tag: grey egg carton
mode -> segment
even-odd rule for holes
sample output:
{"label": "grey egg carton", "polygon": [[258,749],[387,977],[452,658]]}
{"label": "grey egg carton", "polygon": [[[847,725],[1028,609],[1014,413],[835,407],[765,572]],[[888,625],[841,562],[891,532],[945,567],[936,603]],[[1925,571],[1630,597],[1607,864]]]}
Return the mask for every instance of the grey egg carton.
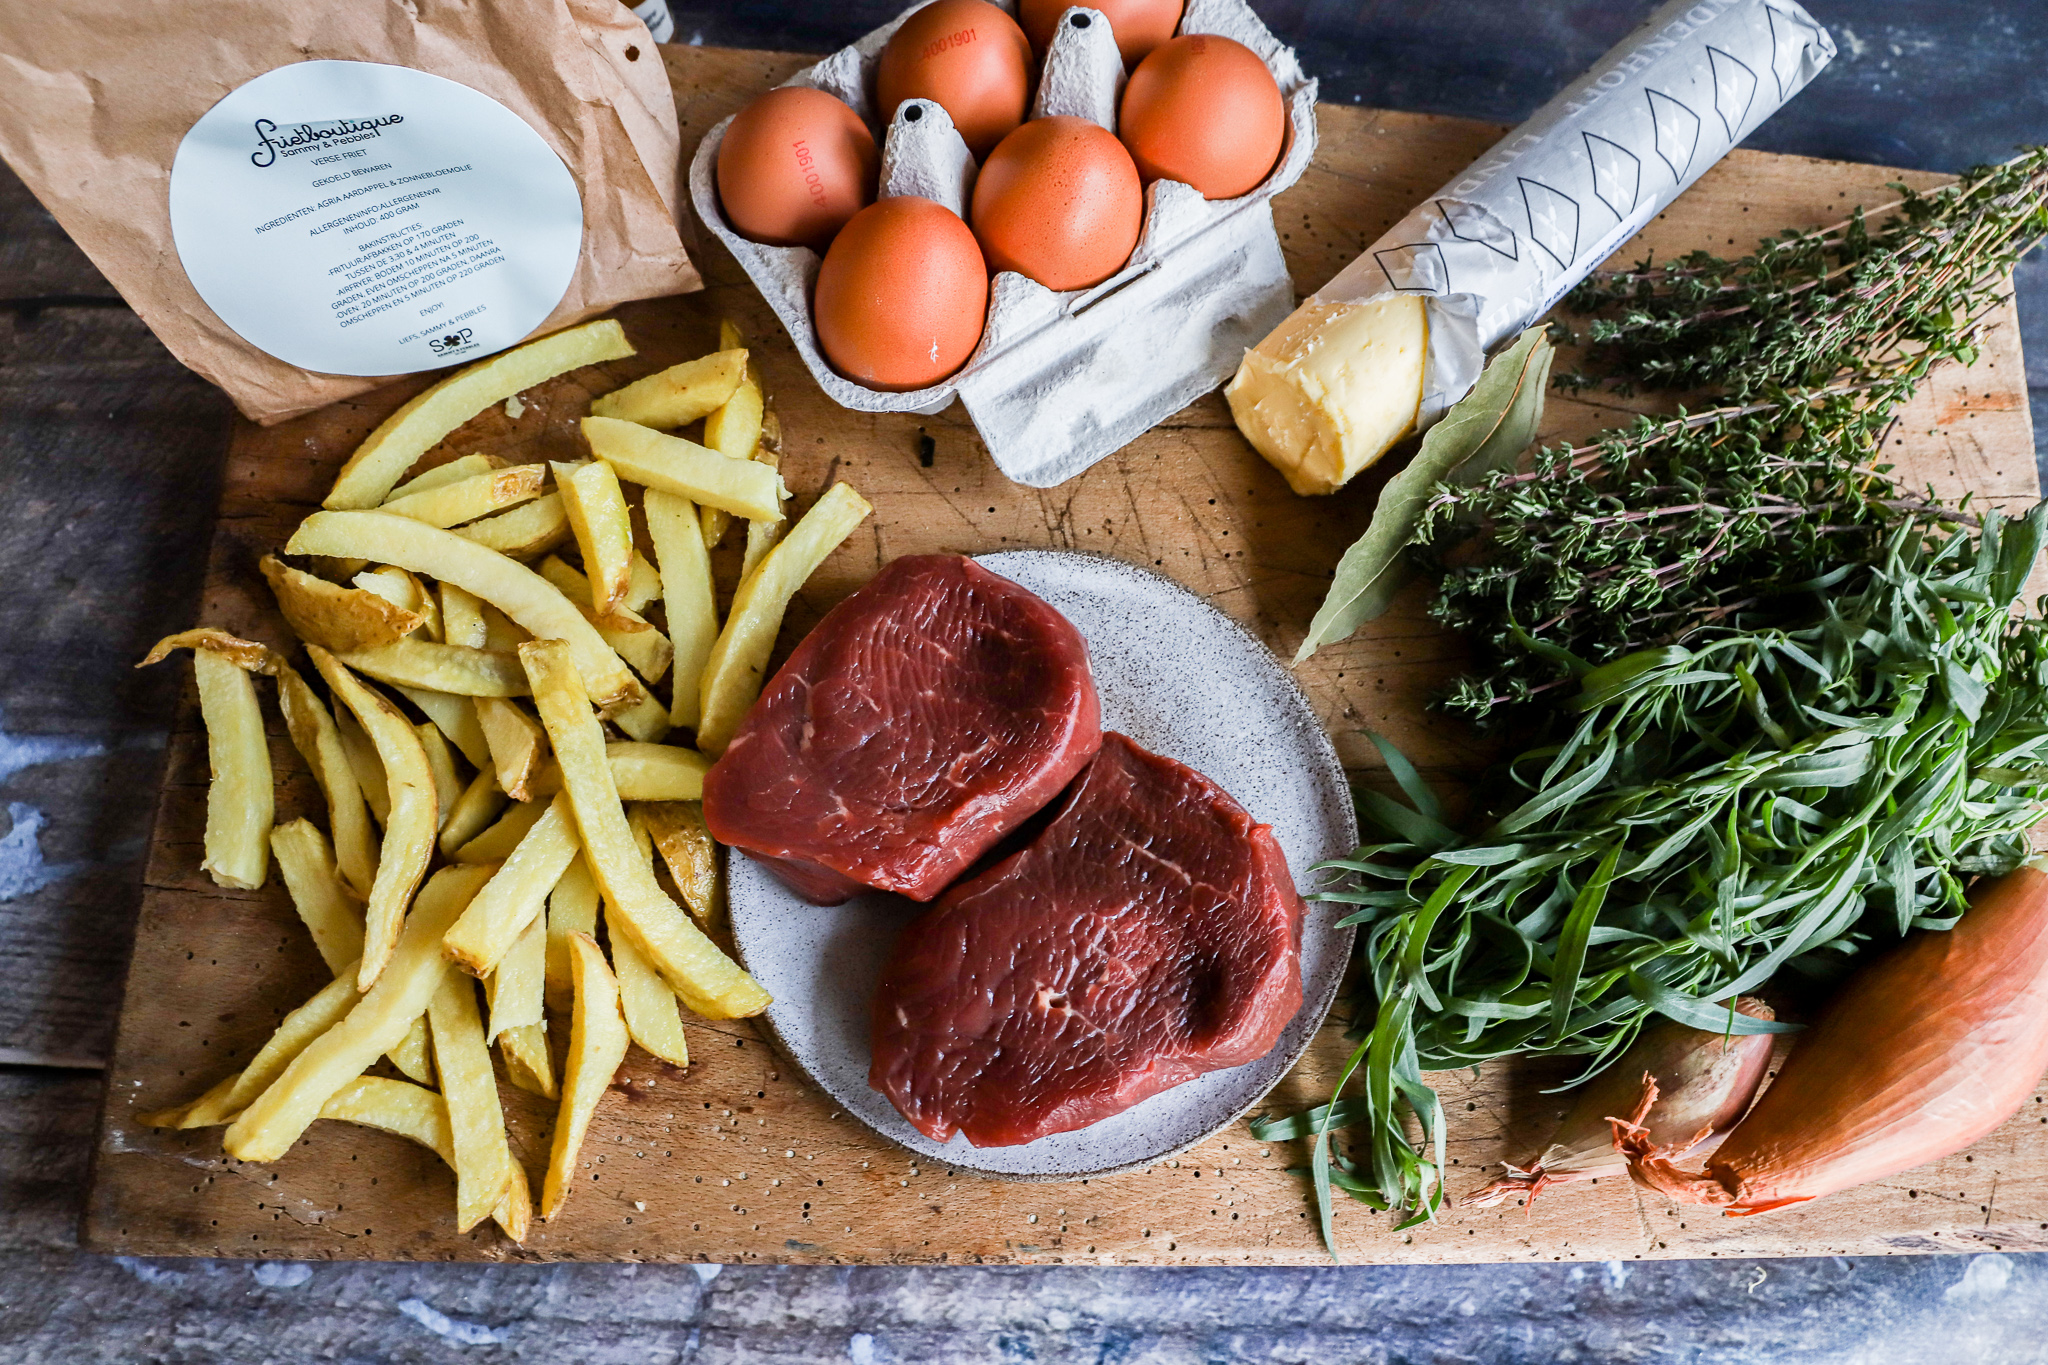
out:
{"label": "grey egg carton", "polygon": [[[984,334],[963,368],[936,385],[906,393],[872,390],[837,373],[823,356],[809,302],[822,257],[810,248],[762,246],[739,235],[724,216],[716,191],[716,160],[730,117],[705,135],[690,166],[690,193],[697,214],[734,255],[777,314],[822,390],[841,406],[858,411],[936,414],[959,397],[1001,472],[1027,487],[1050,487],[1075,476],[1234,374],[1243,353],[1284,320],[1294,297],[1268,203],[1300,177],[1316,150],[1315,82],[1242,0],[1188,0],[1178,33],[1217,34],[1240,42],[1264,59],[1286,101],[1290,130],[1279,163],[1258,187],[1237,199],[1211,202],[1185,184],[1163,180],[1148,187],[1141,237],[1128,263],[1108,280],[1087,290],[1057,292],[1008,270],[994,276]],[[905,101],[884,129],[871,87],[881,48],[920,3],[784,83],[821,89],[845,101],[881,136],[881,195],[914,194],[938,201],[966,218],[977,166],[943,108],[928,100]],[[1114,133],[1124,74],[1109,25],[1099,11],[1077,6],[1062,15],[1029,116],[1069,115],[1090,119]],[[1014,15],[1014,0],[995,0]]]}

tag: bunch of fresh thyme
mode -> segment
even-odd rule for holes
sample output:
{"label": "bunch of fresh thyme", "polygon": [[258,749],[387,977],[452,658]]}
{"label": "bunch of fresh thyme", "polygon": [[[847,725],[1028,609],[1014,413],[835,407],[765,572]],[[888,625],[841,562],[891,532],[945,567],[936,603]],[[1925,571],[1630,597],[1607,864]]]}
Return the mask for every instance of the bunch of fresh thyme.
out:
{"label": "bunch of fresh thyme", "polygon": [[1861,212],[1834,228],[1773,239],[1736,263],[1697,253],[1667,265],[1597,278],[1575,291],[1568,305],[1592,317],[1590,362],[1612,386],[1715,390],[1717,407],[1664,420],[1641,419],[1581,447],[1544,450],[1527,469],[1502,471],[1473,486],[1435,489],[1412,552],[1441,579],[1434,615],[1487,645],[1488,672],[1462,681],[1447,703],[1473,719],[1563,685],[1571,658],[1594,659],[1682,639],[1703,626],[1769,622],[1785,594],[1845,563],[1865,562],[1902,517],[1946,514],[1894,482],[1879,458],[1897,411],[1941,360],[1973,361],[1990,312],[2001,303],[2010,267],[2048,232],[2048,149],[2038,148],[1928,194],[1902,189],[1896,215],[1872,233]]}
{"label": "bunch of fresh thyme", "polygon": [[[2001,301],[2007,276],[2019,259],[2048,233],[2048,148],[2035,147],[2002,164],[1972,168],[1953,184],[1923,193],[1898,184],[1898,202],[1813,232],[1787,231],[1732,263],[1700,250],[1660,267],[1644,261],[1631,270],[1593,275],[1570,294],[1564,307],[1589,321],[1590,362],[1599,377],[1624,387],[1717,391],[1739,404],[1778,394],[1864,380],[1882,387],[1895,382],[1903,358],[1975,360],[1975,343],[1968,326]],[[1875,233],[1866,224],[1875,214],[1890,215]],[[1567,384],[1595,382],[1582,373]]]}
{"label": "bunch of fresh thyme", "polygon": [[[2018,522],[1990,515],[1979,533],[1915,517],[1893,530],[1871,564],[1845,564],[1801,596],[1808,624],[1796,629],[1704,629],[1688,643],[1628,655],[1580,675],[1562,741],[1529,750],[1506,767],[1520,798],[1474,838],[1447,829],[1429,792],[1403,763],[1393,765],[1412,806],[1365,792],[1359,811],[1383,836],[1332,867],[1350,875],[1321,898],[1355,905],[1362,966],[1353,1015],[1358,1046],[1336,1090],[1362,1069],[1363,1094],[1252,1129],[1261,1140],[1313,1136],[1312,1165],[1328,1239],[1333,1186],[1374,1207],[1430,1215],[1442,1197],[1444,1119],[1423,1074],[1515,1055],[1585,1056],[1589,1074],[1619,1055],[1654,1014],[1737,1033],[1776,1029],[1714,1005],[1767,982],[1783,967],[1823,971],[1866,942],[1955,921],[1970,874],[2004,872],[2026,857],[2026,833],[2048,801],[2048,623],[2011,614],[2048,535],[2048,503]],[[1332,1145],[1332,1131],[1359,1130],[1347,1156]],[[1429,1137],[1411,1138],[1410,1115]]]}

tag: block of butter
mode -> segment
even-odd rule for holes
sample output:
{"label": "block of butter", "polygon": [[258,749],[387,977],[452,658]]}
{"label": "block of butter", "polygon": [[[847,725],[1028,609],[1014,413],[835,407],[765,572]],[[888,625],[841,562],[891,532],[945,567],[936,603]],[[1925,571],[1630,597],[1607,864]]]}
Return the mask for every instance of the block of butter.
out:
{"label": "block of butter", "polygon": [[1836,53],[1832,38],[1793,0],[1670,0],[1602,60],[1446,186],[1407,215],[1247,354],[1226,392],[1237,426],[1298,493],[1331,493],[1412,433],[1430,425],[1477,383],[1488,351],[1533,323],[1820,71]]}
{"label": "block of butter", "polygon": [[1389,293],[1365,302],[1307,301],[1246,356],[1225,394],[1238,427],[1299,495],[1330,494],[1415,429],[1421,412],[1428,324],[1421,297]]}

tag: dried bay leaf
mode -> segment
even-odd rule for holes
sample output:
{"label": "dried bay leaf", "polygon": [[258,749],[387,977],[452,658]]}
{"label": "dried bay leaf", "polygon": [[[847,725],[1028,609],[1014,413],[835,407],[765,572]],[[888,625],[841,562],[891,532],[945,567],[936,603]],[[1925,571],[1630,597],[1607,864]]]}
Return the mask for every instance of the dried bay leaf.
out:
{"label": "dried bay leaf", "polygon": [[1554,351],[1541,324],[1525,330],[1513,345],[1490,362],[1474,389],[1428,432],[1413,460],[1384,487],[1369,526],[1341,559],[1330,589],[1292,663],[1298,666],[1319,648],[1349,637],[1363,624],[1381,615],[1410,576],[1404,551],[1412,541],[1433,487],[1439,483],[1470,484],[1513,462],[1534,439],[1542,419]]}

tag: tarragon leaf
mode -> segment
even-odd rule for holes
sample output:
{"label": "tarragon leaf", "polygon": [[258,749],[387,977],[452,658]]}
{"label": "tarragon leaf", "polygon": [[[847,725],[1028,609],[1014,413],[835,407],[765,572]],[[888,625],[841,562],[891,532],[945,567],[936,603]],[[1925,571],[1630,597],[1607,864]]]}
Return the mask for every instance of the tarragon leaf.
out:
{"label": "tarragon leaf", "polygon": [[1414,459],[1385,486],[1368,527],[1340,560],[1333,583],[1292,663],[1299,665],[1321,647],[1349,637],[1362,625],[1382,614],[1408,579],[1404,549],[1411,543],[1433,488],[1440,482],[1470,484],[1513,461],[1534,439],[1542,419],[1553,350],[1542,325],[1526,329],[1514,344],[1489,364],[1471,393],[1457,403],[1426,435]]}
{"label": "tarragon leaf", "polygon": [[2008,605],[2020,595],[2044,546],[2048,541],[2048,503],[2038,503],[2019,519],[2007,522],[2001,528],[1999,561],[1990,585],[1990,596],[1997,605]]}
{"label": "tarragon leaf", "polygon": [[[1704,1032],[1740,1035],[1770,1034],[1800,1031],[1802,1026],[1792,1022],[1760,1019],[1737,1012],[1729,1005],[1710,1004],[1693,995],[1668,987],[1639,971],[1630,971],[1627,976],[1628,987],[1635,997],[1665,1016]],[[1723,995],[1731,1000],[1736,993],[1724,987]]]}

